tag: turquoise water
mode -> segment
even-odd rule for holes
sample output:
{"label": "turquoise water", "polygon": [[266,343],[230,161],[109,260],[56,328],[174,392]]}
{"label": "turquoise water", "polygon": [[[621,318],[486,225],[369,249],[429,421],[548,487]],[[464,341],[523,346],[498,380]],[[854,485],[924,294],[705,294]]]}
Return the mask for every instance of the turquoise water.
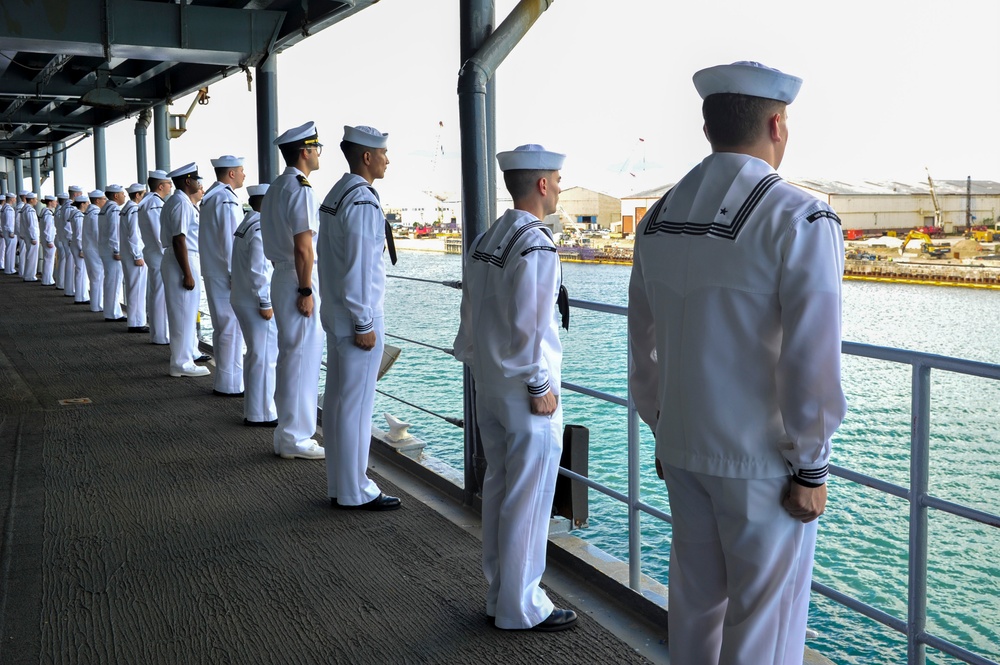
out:
{"label": "turquoise water", "polygon": [[[844,339],[993,362],[1000,356],[1000,293],[965,289],[850,282],[844,283]],[[821,522],[814,579],[906,620],[907,504],[903,500],[833,477],[828,509]],[[993,660],[1000,660],[1000,532],[931,510],[928,631]],[[1000,383],[936,372],[932,373],[931,464],[930,484],[932,495],[1000,514],[1000,437],[996,430]],[[844,387],[850,410],[834,441],[833,463],[904,486],[908,486],[910,366],[844,356]],[[571,331],[564,331],[564,380],[622,396],[626,389],[626,323],[623,317],[573,309]],[[809,644],[839,665],[892,665],[906,661],[904,637],[814,593],[809,625],[821,634]],[[387,286],[386,315],[388,333],[449,349],[457,329],[460,292],[451,288],[391,278]],[[380,389],[430,410],[457,418],[462,418],[461,367],[450,355],[390,338],[404,350],[398,362],[379,384]],[[570,392],[563,393],[565,421],[590,428],[590,477],[623,493],[627,491],[626,409]],[[410,431],[428,443],[426,452],[462,469],[462,430],[444,421],[379,395],[373,423],[384,429],[383,411],[414,424]],[[564,280],[574,298],[625,305],[629,267],[564,264]],[[590,527],[575,533],[622,560],[628,560],[626,511],[620,503],[590,491]],[[389,273],[435,280],[460,280],[462,267],[458,256],[406,251]],[[670,527],[649,516],[642,516],[642,571],[666,584]],[[669,512],[665,488],[652,469],[653,442],[647,428],[642,427],[642,499]],[[928,662],[941,665],[961,662],[928,648]]]}

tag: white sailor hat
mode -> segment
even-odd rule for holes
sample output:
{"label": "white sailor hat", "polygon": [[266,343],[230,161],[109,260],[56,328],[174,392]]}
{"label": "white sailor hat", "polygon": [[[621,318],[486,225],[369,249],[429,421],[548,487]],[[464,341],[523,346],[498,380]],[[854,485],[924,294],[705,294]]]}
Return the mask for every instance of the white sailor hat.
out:
{"label": "white sailor hat", "polygon": [[697,91],[703,99],[713,94],[724,93],[732,93],[777,100],[789,104],[796,98],[803,80],[753,61],[740,61],[729,65],[720,65],[701,70],[694,74],[693,79]]}
{"label": "white sailor hat", "polygon": [[255,196],[263,196],[267,191],[270,185],[264,182],[263,184],[253,185],[247,187],[248,196],[252,197]]}
{"label": "white sailor hat", "polygon": [[73,203],[85,203],[89,202],[89,201],[88,197],[81,194],[73,198]]}
{"label": "white sailor hat", "polygon": [[498,165],[502,171],[515,170],[535,170],[554,171],[562,168],[566,155],[545,150],[541,145],[533,144],[519,146],[512,151],[501,152],[497,154]]}
{"label": "white sailor hat", "polygon": [[18,192],[18,196],[22,196],[22,197],[26,196],[30,193],[29,190],[21,190]]}
{"label": "white sailor hat", "polygon": [[88,195],[90,199],[106,198],[105,192],[100,190],[95,189],[95,190],[90,191]]}
{"label": "white sailor hat", "polygon": [[69,198],[69,194],[65,192],[61,192],[56,194],[56,197],[60,199],[67,199]]}
{"label": "white sailor hat", "polygon": [[139,183],[134,183],[127,187],[126,191],[131,194],[145,191],[145,186]]}
{"label": "white sailor hat", "polygon": [[8,191],[5,195],[6,200],[7,199],[11,199],[16,198],[17,195],[12,191]]}
{"label": "white sailor hat", "polygon": [[47,195],[43,196],[43,201],[55,201],[57,200],[56,196],[52,195]]}
{"label": "white sailor hat", "polygon": [[318,137],[318,132],[313,121],[309,121],[297,127],[287,130],[273,141],[273,145],[277,146],[299,142],[309,145],[314,145],[319,144]]}
{"label": "white sailor hat", "polygon": [[158,170],[150,170],[148,173],[148,179],[155,180],[168,180],[170,179],[166,171],[157,169]]}
{"label": "white sailor hat", "polygon": [[123,187],[119,184],[113,184],[105,186],[105,193],[120,193],[124,191]]}
{"label": "white sailor hat", "polygon": [[224,155],[217,159],[210,159],[213,168],[233,168],[243,166],[244,162],[244,157],[237,157],[230,155]]}
{"label": "white sailor hat", "polygon": [[201,179],[197,173],[198,169],[197,164],[193,162],[173,170],[167,174],[167,177],[171,179],[175,179],[183,177],[189,177],[197,179]]}
{"label": "white sailor hat", "polygon": [[83,191],[82,187],[75,185],[71,185],[68,189],[69,194],[70,193],[82,193]]}
{"label": "white sailor hat", "polygon": [[37,199],[37,195],[33,192],[29,191],[25,191],[25,198],[28,199]]}
{"label": "white sailor hat", "polygon": [[377,149],[387,147],[387,141],[388,133],[383,133],[371,126],[344,126],[344,133],[343,140],[363,146]]}

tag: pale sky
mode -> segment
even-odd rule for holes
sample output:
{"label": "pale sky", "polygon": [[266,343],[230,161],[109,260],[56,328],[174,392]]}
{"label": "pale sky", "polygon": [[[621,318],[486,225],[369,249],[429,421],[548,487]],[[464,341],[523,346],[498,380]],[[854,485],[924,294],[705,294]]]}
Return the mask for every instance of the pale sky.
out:
{"label": "pale sky", "polygon": [[[697,69],[738,60],[756,60],[805,79],[799,97],[789,108],[791,138],[780,172],[786,177],[924,182],[927,168],[936,180],[966,178],[1000,181],[1000,4],[994,0],[875,0],[826,3],[779,0],[764,4],[733,0],[672,1],[666,0],[556,0],[498,71],[498,141],[501,151],[529,141],[569,155],[562,173],[564,187],[579,185],[619,196],[674,182],[709,152],[701,131],[700,100],[690,80]],[[367,124],[389,133],[390,170],[377,186],[387,207],[431,203],[421,190],[460,192],[457,89],[459,8],[458,0],[382,0],[377,5],[298,44],[278,57],[279,131],[314,119],[326,146],[319,172],[310,177],[320,199],[343,172],[345,165],[337,147],[345,124]],[[210,158],[228,153],[247,157],[247,184],[256,183],[255,100],[242,73],[210,87],[211,104],[195,108],[184,137],[171,141],[172,167],[195,161],[211,183]],[[108,183],[129,184],[135,179],[134,118],[108,128]],[[93,187],[93,150],[89,139],[70,150],[65,183]],[[497,23],[514,7],[514,0],[496,0]],[[185,113],[191,96],[176,100],[170,112]],[[151,126],[148,143],[150,168],[154,167]]]}

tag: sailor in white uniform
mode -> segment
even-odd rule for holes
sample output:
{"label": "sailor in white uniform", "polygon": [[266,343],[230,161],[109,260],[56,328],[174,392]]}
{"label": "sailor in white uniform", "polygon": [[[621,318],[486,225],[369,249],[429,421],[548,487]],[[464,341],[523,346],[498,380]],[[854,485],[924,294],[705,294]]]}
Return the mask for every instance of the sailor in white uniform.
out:
{"label": "sailor in white uniform", "polygon": [[230,302],[231,282],[231,259],[234,234],[243,217],[242,205],[234,190],[242,188],[245,178],[243,157],[225,156],[211,160],[217,179],[206,191],[200,206],[200,231],[199,238],[201,267],[212,326],[213,351],[216,365],[213,395],[238,397],[244,394],[243,357],[243,337],[239,322]]}
{"label": "sailor in white uniform", "polygon": [[73,230],[72,221],[75,214],[74,199],[83,193],[79,186],[74,185],[69,187],[66,204],[55,211],[55,218],[57,229],[62,228],[63,244],[61,248],[61,255],[57,269],[62,274],[64,295],[75,298],[76,288],[76,264],[80,256],[74,247],[75,241],[72,235]]}
{"label": "sailor in white uniform", "polygon": [[[332,507],[380,511],[399,509],[400,498],[385,495],[367,474],[376,379],[384,347],[384,317],[385,269],[383,254],[387,239],[392,240],[377,192],[372,186],[375,180],[383,178],[389,162],[387,155],[387,135],[369,126],[345,127],[341,148],[350,168],[332,188],[321,205],[317,253],[322,301],[321,320],[327,338],[327,369],[323,409],[328,491]],[[395,264],[395,250],[393,246],[392,259]]]}
{"label": "sailor in white uniform", "polygon": [[3,241],[2,249],[4,253],[4,273],[9,275],[16,274],[16,257],[17,247],[16,224],[16,210],[14,206],[17,196],[12,192],[8,192],[5,196],[4,204],[0,207],[0,233],[2,233]]}
{"label": "sailor in white uniform", "polygon": [[56,204],[52,209],[54,233],[55,231],[53,254],[53,277],[56,288],[61,290],[65,288],[64,278],[65,272],[65,256],[66,252],[64,215],[69,195],[65,192],[55,194]]}
{"label": "sailor in white uniform", "polygon": [[313,438],[317,423],[319,373],[323,347],[323,332],[320,321],[320,301],[315,264],[315,246],[318,227],[318,206],[307,175],[319,169],[319,159],[322,149],[314,123],[308,122],[285,132],[274,140],[286,164],[285,170],[271,185],[262,203],[261,230],[265,257],[274,263],[271,294],[278,335],[275,399],[279,422],[274,433],[274,453],[285,459],[324,459],[325,451]]}
{"label": "sailor in white uniform", "polygon": [[143,258],[147,268],[147,320],[152,344],[163,345],[169,344],[169,337],[166,305],[161,268],[164,250],[160,240],[161,223],[160,219],[165,200],[171,195],[173,184],[164,170],[151,170],[148,175],[147,184],[150,192],[138,203],[138,225],[142,243]]}
{"label": "sailor in white uniform", "polygon": [[232,272],[231,306],[238,319],[246,345],[246,353],[243,359],[243,368],[245,392],[244,401],[244,426],[273,427],[277,425],[277,412],[274,400],[277,351],[277,328],[274,320],[270,292],[272,265],[264,256],[261,235],[260,211],[262,202],[269,185],[262,184],[247,187],[251,209],[245,216],[234,235],[230,265]]}
{"label": "sailor in white uniform", "polygon": [[200,300],[200,262],[198,257],[199,213],[196,206],[204,194],[196,163],[191,163],[171,171],[168,175],[173,181],[177,193],[166,201],[161,212],[160,243],[165,249],[161,268],[167,309],[170,341],[170,377],[192,377],[210,375],[210,370],[195,364],[196,322]]}
{"label": "sailor in white uniform", "polygon": [[840,382],[843,239],[839,219],[827,204],[783,181],[776,172],[788,141],[786,106],[796,98],[802,80],[750,61],[699,70],[693,81],[703,101],[704,132],[713,150],[649,211],[638,228],[629,298],[629,332],[632,348],[630,387],[640,416],[655,432],[657,471],[665,480],[674,519],[669,576],[669,637],[671,662],[677,665],[730,663],[802,664],[817,520],[825,508],[830,442],[847,409]]}
{"label": "sailor in white uniform", "polygon": [[24,282],[31,282],[38,281],[37,272],[40,244],[40,232],[39,221],[35,206],[37,202],[37,195],[33,192],[28,192],[25,197],[26,201],[21,213],[22,223],[22,234],[25,244],[25,249],[22,254],[23,258],[22,264],[24,268],[22,276]]}
{"label": "sailor in white uniform", "polygon": [[23,213],[25,206],[25,200],[28,190],[19,190],[15,205],[15,231],[17,242],[17,273],[23,280],[25,276],[26,234],[27,236]]}
{"label": "sailor in white uniform", "polygon": [[107,199],[101,209],[98,219],[98,249],[104,270],[103,295],[103,310],[106,323],[126,321],[121,308],[120,295],[122,291],[123,279],[120,250],[119,234],[121,208],[126,198],[123,186],[116,184],[106,186],[105,192]]}
{"label": "sailor in white uniform", "polygon": [[119,225],[120,256],[124,277],[125,296],[128,307],[128,333],[148,333],[146,300],[147,286],[147,270],[143,256],[143,243],[138,225],[138,205],[141,201],[145,192],[145,186],[140,183],[135,183],[126,188],[128,198],[121,210]]}
{"label": "sailor in white uniform", "polygon": [[56,285],[54,278],[56,251],[56,227],[53,213],[57,205],[57,198],[52,195],[45,195],[43,199],[44,203],[39,221],[41,239],[42,268],[41,285]]}
{"label": "sailor in white uniform", "polygon": [[82,244],[89,282],[90,300],[90,312],[103,312],[104,280],[104,268],[99,250],[99,230],[98,217],[107,198],[102,190],[93,190],[89,192],[90,206],[85,208],[82,233]]}
{"label": "sailor in white uniform", "polygon": [[530,629],[550,632],[570,628],[578,622],[575,611],[556,608],[539,585],[545,568],[548,527],[562,447],[562,413],[560,387],[562,349],[558,333],[557,303],[562,303],[560,261],[550,232],[540,220],[557,210],[560,175],[565,156],[532,144],[496,155],[514,204],[486,232],[475,238],[465,265],[460,327],[454,343],[455,357],[469,366],[476,382],[476,413],[487,463],[482,495],[483,569],[489,585],[485,611],[500,629]]}
{"label": "sailor in white uniform", "polygon": [[89,305],[90,301],[89,281],[83,241],[84,213],[91,205],[88,197],[81,193],[74,197],[72,209],[69,214],[69,230],[67,234],[71,244],[71,249],[74,255],[74,304]]}

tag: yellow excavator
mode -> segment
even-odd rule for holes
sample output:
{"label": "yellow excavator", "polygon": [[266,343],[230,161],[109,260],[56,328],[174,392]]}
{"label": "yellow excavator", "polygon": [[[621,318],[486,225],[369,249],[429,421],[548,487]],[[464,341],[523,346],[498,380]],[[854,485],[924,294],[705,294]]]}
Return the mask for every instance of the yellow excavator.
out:
{"label": "yellow excavator", "polygon": [[921,253],[928,255],[929,257],[938,259],[943,258],[951,252],[950,245],[934,245],[931,238],[928,234],[916,230],[912,230],[907,234],[900,247],[900,255],[903,255],[910,240],[918,240],[922,241],[921,248]]}

